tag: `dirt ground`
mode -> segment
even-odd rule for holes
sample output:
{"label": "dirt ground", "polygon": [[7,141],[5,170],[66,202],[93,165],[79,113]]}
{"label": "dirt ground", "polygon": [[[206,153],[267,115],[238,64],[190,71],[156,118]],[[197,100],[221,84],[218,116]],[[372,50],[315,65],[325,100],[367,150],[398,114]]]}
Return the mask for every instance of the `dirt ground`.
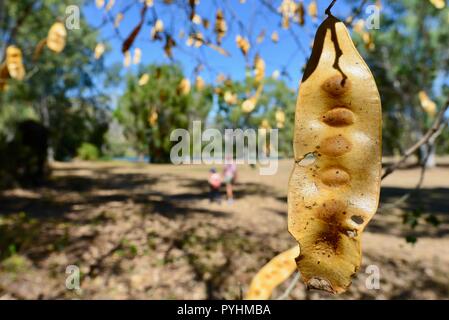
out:
{"label": "dirt ground", "polygon": [[[295,244],[287,230],[286,214],[287,210],[286,192],[292,161],[281,160],[277,176],[260,176],[257,170],[244,165],[239,167],[235,202],[231,205],[225,202],[210,204],[208,199],[207,166],[181,166],[134,164],[114,162],[77,162],[52,164],[52,176],[44,186],[38,188],[6,190],[0,194],[0,299],[67,298],[102,299],[239,299],[247,288],[256,271],[275,255]],[[363,237],[363,264],[349,291],[339,296],[307,290],[301,281],[290,295],[289,299],[449,299],[449,167],[445,164],[427,172],[421,193],[413,195],[398,207],[390,205],[412,190],[419,178],[419,169],[414,168],[397,171],[383,181],[380,211],[371,222]],[[80,290],[67,290],[66,285],[66,269],[69,264],[79,266],[81,273]],[[380,272],[380,289],[367,289],[365,283],[369,275],[366,271],[368,265],[376,265]],[[405,213],[408,221],[419,223],[414,229],[403,223]],[[288,285],[288,281],[273,294],[275,299]],[[419,239],[413,245],[405,241],[406,237]]]}

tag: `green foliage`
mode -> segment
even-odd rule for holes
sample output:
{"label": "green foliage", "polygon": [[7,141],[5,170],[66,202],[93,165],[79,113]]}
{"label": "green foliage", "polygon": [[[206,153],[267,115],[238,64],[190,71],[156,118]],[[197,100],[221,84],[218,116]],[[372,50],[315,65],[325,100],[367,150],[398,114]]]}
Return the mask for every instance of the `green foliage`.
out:
{"label": "green foliage", "polygon": [[449,59],[447,52],[447,44],[449,40],[449,33],[448,22],[449,8],[437,9],[428,1],[416,0],[387,2],[381,11],[380,30],[368,30],[374,38],[375,50],[366,50],[360,35],[353,34],[363,55],[367,61],[375,76],[381,95],[383,106],[383,140],[384,154],[400,153],[422,136],[432,123],[433,117],[425,112],[421,106],[418,96],[419,91],[424,90],[440,109],[447,98]]}
{"label": "green foliage", "polygon": [[100,153],[97,147],[94,145],[90,143],[83,143],[77,150],[77,158],[84,160],[90,161],[94,160],[98,160]]}
{"label": "green foliage", "polygon": [[[178,88],[179,84],[184,77],[180,67],[176,65],[152,65],[140,70],[139,74],[149,73],[149,82],[142,86],[138,86],[138,77],[128,74],[126,91],[120,100],[114,114],[116,118],[124,128],[124,134],[139,155],[149,155],[152,162],[168,162],[172,143],[170,139],[170,132],[177,128],[188,129],[193,120],[205,120],[212,106],[212,89],[208,87],[198,91],[192,84],[192,90],[187,94],[182,94]],[[157,120],[150,121],[151,115],[157,112]]]}

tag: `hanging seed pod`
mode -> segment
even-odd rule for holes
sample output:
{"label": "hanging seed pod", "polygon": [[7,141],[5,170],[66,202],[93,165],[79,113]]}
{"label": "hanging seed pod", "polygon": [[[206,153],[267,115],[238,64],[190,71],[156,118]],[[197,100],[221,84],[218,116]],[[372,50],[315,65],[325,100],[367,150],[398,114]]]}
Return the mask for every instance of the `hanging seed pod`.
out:
{"label": "hanging seed pod", "polygon": [[160,39],[159,34],[163,32],[164,30],[164,25],[162,20],[158,19],[157,19],[154,25],[151,30],[151,37],[153,40],[156,39]]}
{"label": "hanging seed pod", "polygon": [[423,109],[430,117],[434,117],[436,113],[437,109],[436,103],[430,99],[426,92],[424,91],[420,91],[418,95],[419,97],[420,103]]}
{"label": "hanging seed pod", "polygon": [[278,123],[285,123],[285,114],[282,110],[278,109],[275,114],[275,118],[277,122]]}
{"label": "hanging seed pod", "polygon": [[117,28],[121,25],[120,24],[124,17],[122,13],[118,13],[115,18],[114,23],[114,27]]}
{"label": "hanging seed pod", "polygon": [[49,49],[57,53],[60,53],[64,48],[66,44],[67,31],[66,30],[64,24],[60,22],[55,22],[51,27],[48,33],[47,40],[46,44]]}
{"label": "hanging seed pod", "polygon": [[277,32],[275,31],[274,31],[271,36],[271,38],[272,42],[277,43],[279,40],[279,36]]}
{"label": "hanging seed pod", "polygon": [[233,93],[229,91],[225,91],[223,98],[226,103],[230,105],[236,105],[238,101],[238,98],[236,93]]}
{"label": "hanging seed pod", "polygon": [[216,41],[218,45],[221,45],[222,40],[225,36],[227,32],[227,24],[224,18],[224,17],[223,13],[221,9],[218,9],[216,13],[216,18],[214,27],[214,31],[216,35]]}
{"label": "hanging seed pod", "polygon": [[183,78],[179,84],[178,87],[178,93],[183,95],[187,95],[189,94],[191,89],[191,85],[189,79],[185,78]]}
{"label": "hanging seed pod", "polygon": [[439,9],[443,9],[445,6],[445,1],[443,0],[428,0],[432,3],[431,4],[435,6],[435,8]]}
{"label": "hanging seed pod", "polygon": [[154,0],[146,0],[145,3],[147,7],[152,7],[154,4]]}
{"label": "hanging seed pod", "polygon": [[305,13],[303,1],[302,0],[297,4],[295,13],[296,21],[297,21],[299,25],[303,26],[305,23]]}
{"label": "hanging seed pod", "polygon": [[94,51],[95,59],[97,59],[97,60],[104,54],[105,50],[105,45],[102,43],[98,43],[96,46]]}
{"label": "hanging seed pod", "polygon": [[177,45],[176,44],[173,38],[169,35],[166,36],[166,40],[163,50],[164,48],[164,53],[165,53],[167,57],[171,58],[173,57],[172,48]]}
{"label": "hanging seed pod", "polygon": [[158,118],[158,114],[157,111],[153,110],[148,116],[148,123],[152,126],[154,126],[157,122]]}
{"label": "hanging seed pod", "polygon": [[142,52],[140,48],[135,48],[134,53],[133,60],[133,64],[139,64],[141,60],[141,58]]}
{"label": "hanging seed pod", "polygon": [[143,86],[147,84],[150,78],[148,73],[145,73],[139,78],[138,83],[139,86]]}
{"label": "hanging seed pod", "polygon": [[204,89],[205,87],[205,82],[201,76],[197,76],[195,80],[195,86],[198,91],[200,91]]}
{"label": "hanging seed pod", "polygon": [[131,55],[129,51],[126,51],[124,54],[124,60],[123,64],[126,68],[130,66],[131,62]]}
{"label": "hanging seed pod", "polygon": [[264,79],[265,75],[265,63],[263,59],[258,55],[260,54],[256,54],[254,61],[254,65],[255,79],[257,83],[261,82]]}
{"label": "hanging seed pod", "polygon": [[250,44],[248,40],[245,38],[239,35],[237,35],[236,38],[236,42],[239,49],[240,49],[244,56],[247,56],[248,53],[250,48]]}
{"label": "hanging seed pod", "polygon": [[7,47],[6,54],[6,58],[5,60],[8,72],[10,77],[12,78],[20,81],[24,79],[26,72],[23,63],[23,59],[21,50],[18,47],[11,45]]}
{"label": "hanging seed pod", "polygon": [[96,5],[98,9],[100,9],[104,6],[105,2],[105,0],[96,0],[95,3],[96,1]]}
{"label": "hanging seed pod", "polygon": [[308,13],[310,17],[312,17],[313,20],[317,20],[318,10],[317,4],[315,0],[312,0],[309,5],[308,8]]}
{"label": "hanging seed pod", "polygon": [[311,57],[308,61],[300,86],[295,117],[294,142],[295,165],[289,180],[288,197],[288,225],[289,231],[299,243],[300,253],[296,260],[301,276],[308,287],[338,293],[345,292],[351,283],[351,278],[360,267],[361,259],[360,241],[363,230],[376,212],[379,200],[381,173],[381,125],[382,117],[380,97],[371,71],[357,51],[343,22],[330,15],[317,29]]}
{"label": "hanging seed pod", "polygon": [[254,110],[257,103],[257,98],[254,96],[245,100],[242,104],[242,111],[246,113],[249,113],[253,111]]}
{"label": "hanging seed pod", "polygon": [[295,259],[299,253],[299,249],[297,245],[277,255],[261,268],[251,281],[250,287],[245,297],[245,300],[268,300],[272,295],[273,290],[289,278],[292,273],[297,269]]}
{"label": "hanging seed pod", "polygon": [[106,10],[107,12],[111,10],[115,3],[115,0],[109,0],[106,6]]}

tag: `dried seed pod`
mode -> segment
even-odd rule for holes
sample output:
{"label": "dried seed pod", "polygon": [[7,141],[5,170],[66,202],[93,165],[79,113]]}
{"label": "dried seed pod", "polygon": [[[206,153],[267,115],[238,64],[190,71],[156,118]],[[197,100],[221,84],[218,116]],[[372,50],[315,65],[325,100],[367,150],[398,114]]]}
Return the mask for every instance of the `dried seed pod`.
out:
{"label": "dried seed pod", "polygon": [[105,45],[102,43],[98,43],[95,48],[94,51],[95,59],[97,59],[97,60],[102,56],[105,51]]}
{"label": "dried seed pod", "polygon": [[227,32],[227,24],[224,18],[224,17],[223,13],[221,9],[218,9],[216,13],[216,18],[214,27],[214,31],[216,34],[216,38],[217,44],[221,45],[221,42]]}
{"label": "dried seed pod", "polygon": [[308,63],[300,86],[295,118],[294,145],[295,165],[289,181],[288,204],[288,219],[289,231],[299,243],[300,251],[297,264],[304,281],[308,286],[336,293],[344,292],[350,285],[352,276],[360,267],[361,258],[360,237],[365,227],[377,210],[380,189],[381,165],[381,122],[382,118],[380,97],[373,77],[368,67],[356,49],[344,24],[333,16],[329,16],[319,27],[315,39],[312,54]]}
{"label": "dried seed pod", "polygon": [[131,62],[131,55],[129,51],[126,51],[124,54],[124,59],[123,64],[125,68],[126,66],[126,68],[130,66]]}
{"label": "dried seed pod", "polygon": [[274,31],[271,36],[271,40],[275,43],[277,43],[279,40],[279,36],[277,32],[275,31]]}
{"label": "dried seed pod", "polygon": [[240,49],[244,55],[245,56],[247,56],[248,53],[250,48],[250,44],[248,40],[245,38],[239,35],[236,36],[236,41],[237,45]]}
{"label": "dried seed pod", "polygon": [[265,75],[265,63],[263,59],[258,55],[260,54],[256,54],[254,61],[254,67],[255,79],[257,83],[261,82],[264,79]]}
{"label": "dried seed pod", "polygon": [[204,89],[205,87],[205,82],[201,76],[197,76],[195,80],[195,86],[198,91],[200,91]]}
{"label": "dried seed pod", "polygon": [[139,86],[143,86],[148,83],[149,79],[150,78],[148,73],[145,73],[139,78],[138,83]]}
{"label": "dried seed pod", "polygon": [[235,93],[229,92],[231,91],[226,91],[224,94],[223,98],[226,103],[230,105],[234,105],[237,104],[238,100],[237,94]]}
{"label": "dried seed pod", "polygon": [[437,110],[436,104],[435,102],[431,100],[425,91],[420,91],[419,94],[418,94],[421,105],[425,112],[431,117],[435,116]]}
{"label": "dried seed pod", "polygon": [[243,101],[242,106],[242,111],[246,113],[249,113],[253,111],[254,110],[257,103],[257,98],[254,96],[253,96]]}
{"label": "dried seed pod", "polygon": [[23,80],[25,76],[26,72],[23,63],[23,59],[21,50],[18,47],[11,45],[7,47],[6,54],[6,59],[5,59],[7,70],[9,74],[10,77],[17,80]]}
{"label": "dried seed pod", "polygon": [[183,78],[179,84],[178,87],[178,93],[185,95],[189,94],[191,89],[191,85],[189,79],[185,78]]}
{"label": "dried seed pod", "polygon": [[48,33],[47,40],[46,44],[49,49],[57,53],[60,53],[64,48],[66,44],[67,31],[66,30],[64,24],[60,22],[55,22],[51,27]]}
{"label": "dried seed pod", "polygon": [[115,18],[114,21],[114,27],[117,28],[121,25],[120,24],[124,17],[122,13],[118,13]]}
{"label": "dried seed pod", "polygon": [[290,277],[290,276],[296,269],[296,264],[295,259],[298,255],[299,251],[298,246],[295,246],[281,253],[276,256],[260,269],[260,270],[252,280],[248,291],[245,298],[247,300],[266,300],[270,298],[274,289]]}
{"label": "dried seed pod", "polygon": [[308,8],[308,14],[315,20],[317,17],[318,13],[318,9],[317,4],[315,0],[312,0],[309,5]]}

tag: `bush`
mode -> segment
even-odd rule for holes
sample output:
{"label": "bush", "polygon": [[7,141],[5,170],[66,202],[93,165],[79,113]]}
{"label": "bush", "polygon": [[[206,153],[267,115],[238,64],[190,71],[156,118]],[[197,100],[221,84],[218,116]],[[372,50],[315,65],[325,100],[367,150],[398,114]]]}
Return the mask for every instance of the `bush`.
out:
{"label": "bush", "polygon": [[94,160],[98,160],[99,156],[100,156],[98,148],[94,145],[90,143],[82,143],[82,144],[77,150],[77,158],[81,159],[82,160],[87,160],[89,161]]}

